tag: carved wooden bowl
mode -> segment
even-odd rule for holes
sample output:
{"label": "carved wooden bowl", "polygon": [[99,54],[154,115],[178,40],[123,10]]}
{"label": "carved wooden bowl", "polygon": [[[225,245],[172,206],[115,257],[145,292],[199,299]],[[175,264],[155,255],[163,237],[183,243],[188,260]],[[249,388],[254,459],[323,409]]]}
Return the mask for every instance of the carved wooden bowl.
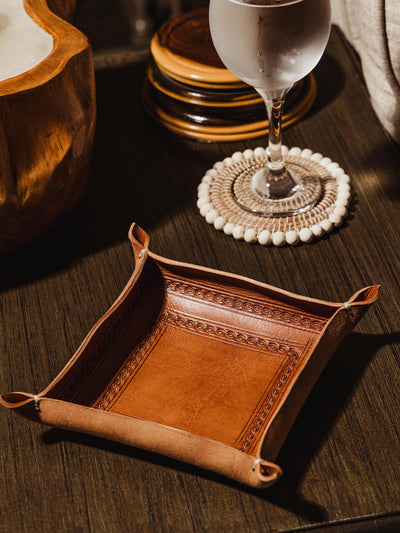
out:
{"label": "carved wooden bowl", "polygon": [[[13,53],[8,62],[4,58],[0,59],[0,256],[43,233],[74,206],[80,198],[84,190],[93,141],[96,115],[93,61],[90,46],[85,36],[59,16],[71,20],[76,0],[51,0],[48,5],[45,0],[3,0],[0,9],[0,37],[5,47]],[[14,29],[16,22],[25,24],[23,31]]]}

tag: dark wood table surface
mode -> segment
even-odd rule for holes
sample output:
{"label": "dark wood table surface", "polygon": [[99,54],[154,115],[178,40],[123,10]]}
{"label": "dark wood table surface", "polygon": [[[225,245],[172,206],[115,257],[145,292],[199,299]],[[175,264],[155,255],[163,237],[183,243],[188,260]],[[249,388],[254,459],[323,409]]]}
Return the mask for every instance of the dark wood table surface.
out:
{"label": "dark wood table surface", "polygon": [[214,230],[200,215],[196,206],[196,188],[206,169],[232,152],[264,143],[264,139],[234,143],[201,143],[180,138],[162,129],[145,114],[140,97],[145,74],[144,62],[97,72],[98,123],[88,190],[78,207],[43,237],[0,260],[0,390],[40,392],[65,365],[93,324],[102,316],[127,282],[134,265],[127,234],[131,221],[139,222],[151,236],[151,250],[167,257],[241,274],[300,294],[335,301],[345,301],[355,290],[373,283],[381,284],[381,297],[331,359],[304,406],[277,460],[285,474],[275,486],[265,491],[252,490],[206,472],[140,450],[80,434],[35,425],[2,408],[0,415],[0,532],[66,531],[71,532],[251,532],[310,530],[344,531],[400,531],[400,320],[400,150],[384,132],[371,107],[356,58],[338,30],[334,28],[326,54],[315,71],[319,95],[309,115],[285,132],[286,143],[316,150],[338,162],[351,175],[353,191],[350,214],[341,228],[313,244],[279,248],[245,244]]}

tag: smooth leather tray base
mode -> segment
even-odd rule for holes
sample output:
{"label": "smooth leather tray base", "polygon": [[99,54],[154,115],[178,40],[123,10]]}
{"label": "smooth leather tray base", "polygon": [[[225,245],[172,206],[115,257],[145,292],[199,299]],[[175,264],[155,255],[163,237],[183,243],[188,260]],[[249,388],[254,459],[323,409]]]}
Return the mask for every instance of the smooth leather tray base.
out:
{"label": "smooth leather tray base", "polygon": [[150,450],[221,474],[251,486],[262,488],[271,485],[281,474],[281,468],[273,463],[302,405],[333,351],[359,320],[378,295],[378,286],[361,289],[345,303],[333,303],[302,297],[243,277],[166,259],[149,252],[149,237],[138,225],[133,225],[129,233],[136,259],[135,270],[123,291],[109,310],[92,329],[75,354],[58,376],[42,393],[35,395],[19,392],[1,394],[0,401],[29,419],[53,426],[87,433]]}

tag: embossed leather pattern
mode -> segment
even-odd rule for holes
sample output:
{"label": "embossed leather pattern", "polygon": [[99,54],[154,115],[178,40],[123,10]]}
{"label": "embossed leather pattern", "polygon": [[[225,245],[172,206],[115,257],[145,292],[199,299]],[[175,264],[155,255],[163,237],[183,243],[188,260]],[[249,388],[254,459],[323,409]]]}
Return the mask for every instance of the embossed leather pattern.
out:
{"label": "embossed leather pattern", "polygon": [[96,324],[66,367],[44,392],[37,396],[21,393],[1,394],[0,401],[28,418],[50,425],[87,432],[161,453],[222,474],[254,487],[266,487],[278,479],[282,469],[273,463],[292,424],[312,387],[333,351],[359,320],[378,295],[378,286],[368,287],[355,294],[346,304],[325,302],[298,296],[246,278],[162,258],[148,251],[149,237],[134,224],[129,232],[136,257],[136,268],[125,289],[104,317]]}

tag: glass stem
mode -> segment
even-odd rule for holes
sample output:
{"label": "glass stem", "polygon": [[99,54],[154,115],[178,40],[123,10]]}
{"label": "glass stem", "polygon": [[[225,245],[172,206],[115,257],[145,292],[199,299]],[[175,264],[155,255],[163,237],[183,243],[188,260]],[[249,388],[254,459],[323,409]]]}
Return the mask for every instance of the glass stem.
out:
{"label": "glass stem", "polygon": [[264,101],[267,111],[269,126],[269,135],[267,153],[267,165],[270,172],[277,180],[285,171],[285,166],[282,154],[282,124],[281,126],[284,102],[289,89],[286,89],[279,92],[268,93],[267,91],[261,90],[258,91]]}

